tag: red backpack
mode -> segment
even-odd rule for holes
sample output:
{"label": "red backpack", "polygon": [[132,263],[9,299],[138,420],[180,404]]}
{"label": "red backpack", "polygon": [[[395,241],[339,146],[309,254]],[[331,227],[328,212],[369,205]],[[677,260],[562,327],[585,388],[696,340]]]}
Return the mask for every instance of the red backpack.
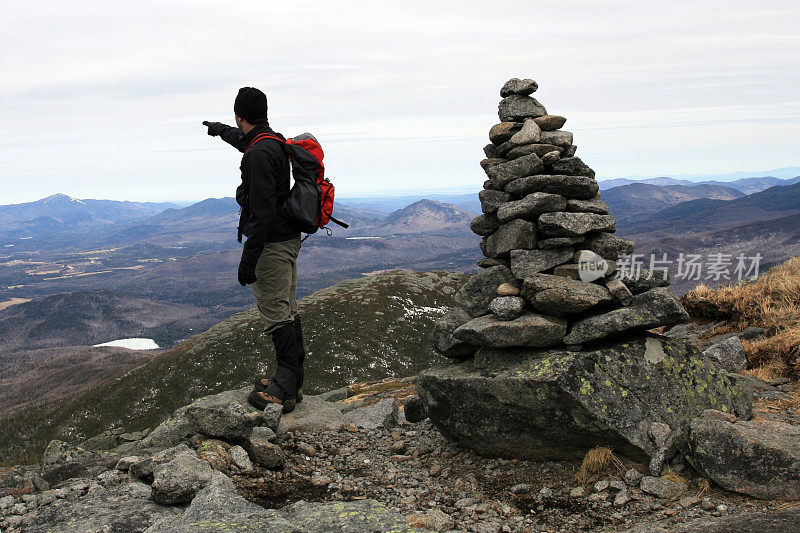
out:
{"label": "red backpack", "polygon": [[280,214],[304,233],[311,234],[316,233],[319,228],[325,228],[331,221],[345,228],[349,225],[332,217],[335,186],[324,176],[323,151],[317,139],[311,133],[305,133],[285,141],[274,135],[267,133],[261,133],[255,137],[249,145],[248,150],[260,140],[268,138],[282,142],[290,162],[294,183],[286,200],[280,207]]}

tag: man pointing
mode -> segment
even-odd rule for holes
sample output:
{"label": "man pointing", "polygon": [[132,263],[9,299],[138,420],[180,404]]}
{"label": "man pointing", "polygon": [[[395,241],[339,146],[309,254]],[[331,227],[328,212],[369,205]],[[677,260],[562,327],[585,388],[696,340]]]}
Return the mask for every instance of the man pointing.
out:
{"label": "man pointing", "polygon": [[303,366],[305,355],[300,318],[297,312],[296,292],[297,278],[296,260],[301,247],[300,232],[280,216],[279,208],[289,195],[290,185],[289,161],[284,150],[284,137],[270,128],[267,117],[267,99],[265,94],[256,88],[246,87],[240,89],[234,104],[236,128],[217,122],[203,122],[211,136],[219,136],[244,154],[240,165],[241,182],[236,191],[236,199],[241,208],[237,239],[246,236],[238,272],[238,280],[241,285],[251,285],[266,332],[271,335],[276,354],[276,369],[272,379],[258,378],[247,400],[262,411],[270,403],[282,404],[284,413],[292,411],[296,402],[302,400]]}

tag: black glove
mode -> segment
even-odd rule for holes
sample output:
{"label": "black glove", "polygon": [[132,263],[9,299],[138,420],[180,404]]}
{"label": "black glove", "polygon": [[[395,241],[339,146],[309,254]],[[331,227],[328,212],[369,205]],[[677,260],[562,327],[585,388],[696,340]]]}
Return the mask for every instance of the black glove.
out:
{"label": "black glove", "polygon": [[219,122],[215,122],[203,121],[202,124],[208,127],[208,135],[213,136],[219,136],[225,130],[226,126]]}
{"label": "black glove", "polygon": [[240,262],[238,270],[238,279],[239,283],[243,286],[254,283],[257,281],[255,270],[255,264]]}

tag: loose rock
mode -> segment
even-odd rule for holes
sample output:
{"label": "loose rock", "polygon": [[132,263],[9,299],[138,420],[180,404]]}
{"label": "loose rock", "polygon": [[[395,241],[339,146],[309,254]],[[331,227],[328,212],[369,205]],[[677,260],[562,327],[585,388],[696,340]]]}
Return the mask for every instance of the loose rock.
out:
{"label": "loose rock", "polygon": [[523,120],[527,118],[533,118],[547,115],[546,109],[534,98],[517,94],[513,94],[502,99],[498,107],[498,115],[501,121],[506,122]]}
{"label": "loose rock", "polygon": [[562,196],[553,194],[537,192],[526,195],[523,199],[505,203],[499,206],[497,210],[497,218],[500,223],[505,223],[517,218],[534,221],[543,213],[559,211],[564,211],[566,208],[566,201]]}
{"label": "loose rock", "polygon": [[211,483],[212,469],[208,464],[192,453],[181,453],[169,462],[157,465],[154,470],[154,480],[152,486],[152,500],[164,505],[172,505],[190,501],[199,490]]}
{"label": "loose rock", "polygon": [[506,82],[501,89],[500,94],[503,98],[513,95],[518,95],[527,96],[534,92],[538,89],[538,85],[533,79],[526,79],[512,78]]}
{"label": "loose rock", "polygon": [[545,271],[570,260],[572,256],[572,248],[556,248],[545,250],[512,250],[510,255],[512,272],[517,279],[524,279]]}
{"label": "loose rock", "polygon": [[599,189],[597,182],[592,178],[585,176],[541,175],[529,175],[515,179],[505,186],[505,191],[513,195],[522,196],[536,192],[542,192],[561,195],[565,198],[591,200],[596,196]]}
{"label": "loose rock", "polygon": [[509,296],[505,297],[498,297],[492,300],[489,307],[490,311],[500,320],[511,320],[517,318],[522,314],[525,304],[525,300],[518,296]]}

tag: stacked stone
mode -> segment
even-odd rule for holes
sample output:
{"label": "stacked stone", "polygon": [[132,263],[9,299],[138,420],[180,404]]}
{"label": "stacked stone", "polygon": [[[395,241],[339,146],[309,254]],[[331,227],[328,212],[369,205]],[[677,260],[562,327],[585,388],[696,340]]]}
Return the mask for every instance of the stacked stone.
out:
{"label": "stacked stone", "polygon": [[572,133],[560,130],[567,119],[549,114],[531,94],[538,88],[533,80],[512,79],[502,87],[499,111],[501,123],[492,127],[482,166],[488,177],[480,194],[483,213],[472,222],[472,230],[483,237],[481,271],[470,278],[457,294],[458,307],[449,311],[434,327],[436,349],[459,363],[426,370],[418,375],[419,411],[426,414],[444,435],[484,455],[531,459],[577,458],[593,446],[607,446],[627,456],[649,461],[651,474],[659,475],[688,448],[685,436],[689,422],[711,408],[748,419],[752,398],[740,384],[737,375],[729,374],[689,343],[647,332],[652,328],[676,324],[689,318],[680,303],[664,288],[669,282],[662,273],[642,271],[633,277],[619,276],[618,259],[633,252],[633,243],[614,236],[615,220],[601,199],[593,171],[576,156]]}
{"label": "stacked stone", "polygon": [[560,129],[567,118],[550,114],[531,94],[539,88],[534,80],[512,78],[500,89],[499,122],[489,132],[490,143],[483,149],[487,157],[480,163],[488,178],[479,194],[483,214],[472,220],[471,229],[483,238],[480,247],[485,257],[477,263],[485,270],[472,277],[458,294],[459,308],[452,310],[437,325],[436,347],[444,354],[459,359],[469,357],[479,348],[579,346],[630,332],[679,323],[688,317],[682,307],[663,287],[669,283],[664,273],[642,271],[638,277],[622,277],[617,274],[617,259],[633,252],[634,243],[614,236],[615,220],[601,199],[594,171],[577,156],[572,133]]}

